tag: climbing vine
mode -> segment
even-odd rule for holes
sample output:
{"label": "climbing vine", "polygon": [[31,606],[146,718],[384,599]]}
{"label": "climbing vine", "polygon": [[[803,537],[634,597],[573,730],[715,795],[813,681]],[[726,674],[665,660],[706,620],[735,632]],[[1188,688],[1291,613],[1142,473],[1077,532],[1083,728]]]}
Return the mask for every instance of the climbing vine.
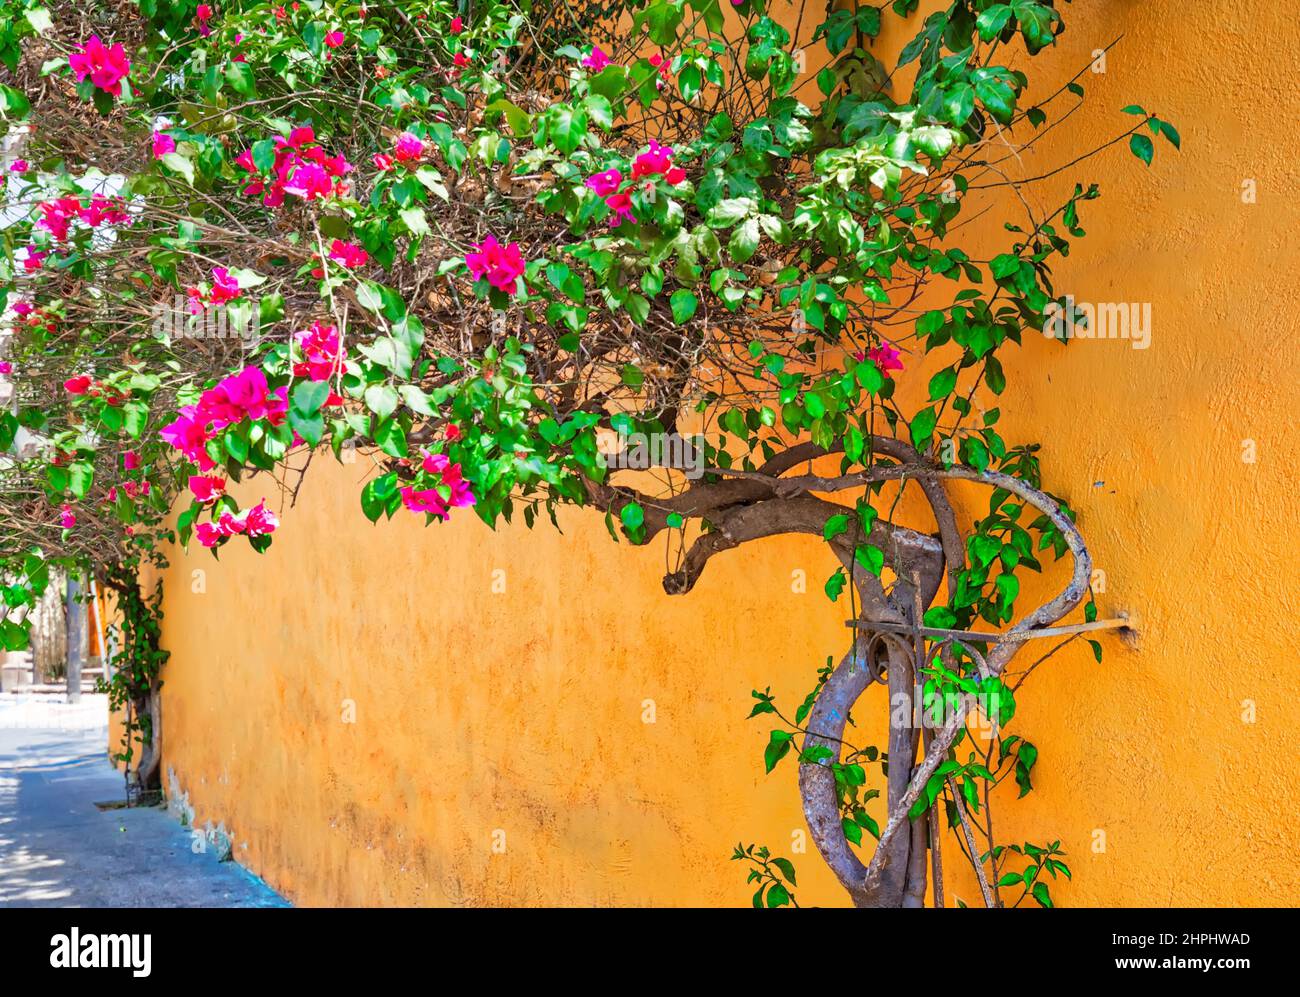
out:
{"label": "climbing vine", "polygon": [[[0,111],[10,127],[0,298],[7,332],[0,354],[15,400],[0,418],[5,647],[23,646],[25,613],[44,563],[55,560],[111,571],[125,634],[112,696],[155,743],[161,644],[157,598],[144,599],[131,572],[175,544],[219,551],[234,542],[266,554],[317,460],[365,461],[359,514],[535,524],[569,505],[596,511],[615,543],[666,544],[666,593],[688,594],[716,553],[793,532],[821,538],[834,558],[824,593],[851,610],[851,647],[792,712],[755,690],[754,715],[780,719],[765,749],[768,772],[792,756],[812,840],[855,904],[894,907],[944,902],[941,830],[949,828],[988,905],[1054,902],[1047,880],[1071,876],[1059,844],[999,843],[989,814],[991,790],[1010,777],[1028,793],[1039,754],[1024,733],[1006,734],[1025,675],[1006,670],[1013,657],[1047,633],[1073,640],[1106,626],[1089,594],[1091,559],[1070,504],[1046,490],[1036,442],[1006,441],[999,431],[1006,358],[1062,299],[1051,270],[1082,235],[1089,158],[1122,142],[1149,166],[1157,139],[1180,145],[1173,125],[1133,105],[1110,142],[1069,152],[1070,186],[1021,173],[1022,154],[1067,121],[1086,96],[1078,66],[1059,89],[1032,84],[1023,66],[1051,59],[1065,19],[1058,2],[974,0],[832,4],[665,0],[564,4],[434,0],[96,4],[0,0]],[[794,865],[763,847],[738,845],[760,905],[794,904]],[[921,708],[892,713],[880,744],[847,730],[855,702],[875,683]],[[1069,576],[1056,596],[1027,609],[1020,579],[1066,560]],[[949,492],[960,481],[987,493],[987,513],[970,514]],[[929,512],[910,523],[914,492]]]}

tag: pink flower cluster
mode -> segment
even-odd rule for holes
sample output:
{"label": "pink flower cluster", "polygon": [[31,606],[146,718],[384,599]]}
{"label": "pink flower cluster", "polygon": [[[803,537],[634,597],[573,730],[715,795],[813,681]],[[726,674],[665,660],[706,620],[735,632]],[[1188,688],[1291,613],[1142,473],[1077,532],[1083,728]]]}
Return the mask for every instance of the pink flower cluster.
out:
{"label": "pink flower cluster", "polygon": [[350,185],[344,178],[354,168],[342,155],[330,157],[316,142],[313,128],[304,126],[292,130],[288,138],[279,135],[274,138],[275,158],[271,171],[272,177],[269,182],[262,177],[254,161],[251,148],[244,150],[234,161],[253,177],[242,192],[247,196],[263,194],[263,203],[269,207],[277,207],[283,204],[285,194],[292,194],[308,201],[333,195],[342,196],[348,192]]}
{"label": "pink flower cluster", "polygon": [[367,251],[356,243],[346,242],[334,238],[327,257],[345,267],[352,268],[364,265],[368,262],[369,258]]}
{"label": "pink flower cluster", "polygon": [[424,452],[421,470],[424,474],[438,476],[438,480],[425,489],[410,485],[401,489],[401,495],[404,506],[413,512],[424,513],[445,520],[449,518],[450,508],[470,507],[476,501],[469,484],[463,477],[463,467],[458,463],[452,463],[445,454]]}
{"label": "pink flower cluster", "polygon": [[665,88],[666,83],[671,77],[671,61],[665,59],[660,53],[656,53],[650,56],[648,60],[651,66],[657,69],[659,78],[656,81],[656,89],[661,91]]}
{"label": "pink flower cluster", "polygon": [[[339,334],[336,326],[315,321],[310,328],[297,333],[295,339],[303,359],[293,366],[294,377],[301,377],[316,382],[329,380],[339,368],[341,363]],[[325,404],[330,405],[342,404],[342,399],[332,394]]]}
{"label": "pink flower cluster", "polygon": [[209,307],[237,299],[243,295],[236,279],[224,267],[215,267],[212,271],[212,282],[210,290],[206,291],[199,287],[187,288],[189,299],[189,310],[191,314],[200,314]]}
{"label": "pink flower cluster", "polygon": [[[327,254],[327,258],[341,266],[349,269],[365,265],[369,260],[369,253],[358,244],[334,239]],[[322,267],[318,266],[312,270],[312,276],[319,279],[324,277],[325,273]]]}
{"label": "pink flower cluster", "polygon": [[904,364],[900,361],[901,354],[891,343],[883,342],[867,352],[867,358],[873,361],[886,377],[890,372],[895,370],[900,371],[904,369]]}
{"label": "pink flower cluster", "polygon": [[195,536],[204,547],[211,548],[229,537],[242,534],[252,538],[274,533],[279,524],[278,519],[272,511],[266,508],[264,499],[255,506],[236,513],[225,510],[216,521],[199,523],[195,528]]}
{"label": "pink flower cluster", "polygon": [[89,77],[94,86],[114,96],[121,96],[121,80],[129,74],[130,64],[123,47],[119,42],[110,47],[105,46],[98,36],[92,34],[80,49],[69,55],[69,64],[79,83]]}
{"label": "pink flower cluster", "polygon": [[95,193],[85,205],[79,197],[63,197],[37,204],[41,215],[35,223],[37,227],[46,229],[57,242],[68,239],[71,223],[78,219],[93,229],[104,223],[123,224],[131,221],[120,198],[113,198]]}
{"label": "pink flower cluster", "polygon": [[179,409],[178,418],[160,431],[159,436],[203,471],[212,470],[216,465],[206,452],[206,443],[222,430],[245,419],[259,420],[265,418],[274,426],[282,424],[288,412],[287,388],[283,387],[271,392],[264,372],[260,367],[250,366],[227,377],[202,395],[197,405],[188,405]]}
{"label": "pink flower cluster", "polygon": [[610,57],[598,46],[593,45],[589,53],[581,59],[580,64],[582,67],[597,73],[608,67],[611,63]]}
{"label": "pink flower cluster", "polygon": [[517,287],[517,280],[524,275],[525,265],[518,243],[513,242],[503,246],[494,236],[489,235],[480,243],[472,247],[474,251],[466,254],[465,261],[472,277],[476,281],[486,278],[491,286],[507,293],[514,293]]}
{"label": "pink flower cluster", "polygon": [[217,475],[193,475],[188,478],[188,488],[199,502],[205,504],[215,500],[225,492],[226,480]]}
{"label": "pink flower cluster", "polygon": [[685,170],[672,164],[673,150],[652,140],[647,150],[640,153],[634,160],[630,178],[632,185],[623,189],[624,177],[620,170],[613,168],[587,178],[585,185],[602,198],[611,212],[611,225],[616,228],[626,220],[635,221],[631,198],[636,181],[661,176],[671,185],[678,185],[686,179]]}
{"label": "pink flower cluster", "polygon": [[658,175],[662,175],[668,184],[677,185],[684,181],[686,177],[685,171],[679,167],[675,167],[672,162],[673,148],[663,146],[651,139],[648,149],[637,156],[633,164],[632,177],[634,179]]}
{"label": "pink flower cluster", "polygon": [[213,14],[212,7],[208,4],[204,3],[198,5],[196,10],[195,19],[200,35],[206,37],[211,36],[211,28],[207,22],[212,18]]}
{"label": "pink flower cluster", "polygon": [[[147,479],[138,482],[129,480],[122,483],[122,490],[128,497],[133,498],[140,496],[149,496],[151,489],[150,483]],[[109,488],[106,499],[111,503],[116,501],[118,489],[116,485]]]}
{"label": "pink flower cluster", "polygon": [[176,143],[174,138],[165,132],[157,131],[152,134],[152,154],[155,159],[161,159],[163,156],[176,151]]}

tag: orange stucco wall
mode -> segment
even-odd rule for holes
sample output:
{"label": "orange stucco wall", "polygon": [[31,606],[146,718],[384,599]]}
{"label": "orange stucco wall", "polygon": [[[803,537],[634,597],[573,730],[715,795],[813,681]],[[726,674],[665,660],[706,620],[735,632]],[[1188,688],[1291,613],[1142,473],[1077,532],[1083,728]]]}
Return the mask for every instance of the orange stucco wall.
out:
{"label": "orange stucco wall", "polygon": [[[224,824],[239,859],[299,904],[746,904],[743,869],[727,860],[736,841],[762,841],[797,861],[801,904],[843,904],[844,896],[815,855],[796,853],[802,820],[789,764],[763,777],[764,724],[746,720],[751,688],[769,686],[788,704],[803,698],[825,658],[845,650],[844,610],[820,594],[830,556],[815,539],[773,539],[717,558],[689,597],[663,596],[664,548],[614,547],[598,518],[578,511],[561,518],[565,531],[488,530],[470,517],[426,531],[410,518],[370,527],[355,497],[365,467],[320,461],[265,558],[231,545],[218,564],[205,554],[176,555],[166,577],[165,763],[201,823]],[[1118,148],[1067,173],[1037,195],[1042,206],[1078,180],[1101,182],[1105,196],[1084,207],[1085,238],[1057,276],[1077,299],[1152,303],[1152,343],[1142,351],[1122,341],[1057,344],[1032,334],[1009,361],[1002,431],[1009,441],[1043,440],[1046,484],[1073,504],[1106,576],[1101,615],[1128,612],[1140,630],[1136,647],[1107,636],[1104,665],[1079,642],[1037,671],[1021,695],[1015,729],[1040,746],[1035,794],[1002,798],[996,826],[1003,841],[1062,839],[1075,879],[1055,888],[1061,905],[1249,904],[1299,900],[1293,825],[1300,802],[1296,656],[1300,585],[1293,552],[1297,506],[1290,469],[1300,441],[1295,425],[1297,173],[1282,136],[1294,115],[1290,61],[1269,56],[1300,46],[1300,32],[1280,4],[1103,0],[1067,6],[1068,34],[1037,63],[1042,93],[1061,84],[1121,33],[1103,74],[1084,75],[1091,99],[1072,121],[1077,129],[1026,154],[1023,170],[1036,173],[1128,126],[1118,109],[1134,100],[1178,124],[1183,154],[1161,144],[1151,170]],[[948,889],[978,904],[968,876]],[[1256,184],[1256,203],[1242,201],[1245,181]]]}

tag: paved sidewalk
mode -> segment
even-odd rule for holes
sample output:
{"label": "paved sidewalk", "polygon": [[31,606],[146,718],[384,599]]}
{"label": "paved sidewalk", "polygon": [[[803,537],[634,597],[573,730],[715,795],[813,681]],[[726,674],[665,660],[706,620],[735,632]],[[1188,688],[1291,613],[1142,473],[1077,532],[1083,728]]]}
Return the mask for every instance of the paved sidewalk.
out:
{"label": "paved sidewalk", "polygon": [[161,808],[99,810],[94,803],[124,799],[123,778],[107,761],[106,697],[89,695],[77,706],[56,701],[57,697],[0,696],[0,906],[93,907],[280,907],[289,905],[268,886],[234,862],[218,862],[214,852],[193,853],[190,833]]}

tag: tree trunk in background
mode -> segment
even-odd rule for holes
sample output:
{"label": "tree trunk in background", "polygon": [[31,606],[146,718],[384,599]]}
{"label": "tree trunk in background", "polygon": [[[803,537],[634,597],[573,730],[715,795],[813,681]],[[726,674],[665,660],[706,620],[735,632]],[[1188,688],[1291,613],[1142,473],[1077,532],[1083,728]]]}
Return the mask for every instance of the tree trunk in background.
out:
{"label": "tree trunk in background", "polygon": [[86,605],[80,600],[81,588],[79,580],[70,576],[67,581],[67,603],[66,607],[67,621],[67,693],[70,704],[80,702],[82,672],[88,648],[88,629],[86,617]]}
{"label": "tree trunk in background", "polygon": [[33,683],[42,684],[53,682],[65,674],[67,654],[67,636],[65,606],[65,587],[63,573],[51,570],[51,582],[33,609],[31,635],[33,670]]}

